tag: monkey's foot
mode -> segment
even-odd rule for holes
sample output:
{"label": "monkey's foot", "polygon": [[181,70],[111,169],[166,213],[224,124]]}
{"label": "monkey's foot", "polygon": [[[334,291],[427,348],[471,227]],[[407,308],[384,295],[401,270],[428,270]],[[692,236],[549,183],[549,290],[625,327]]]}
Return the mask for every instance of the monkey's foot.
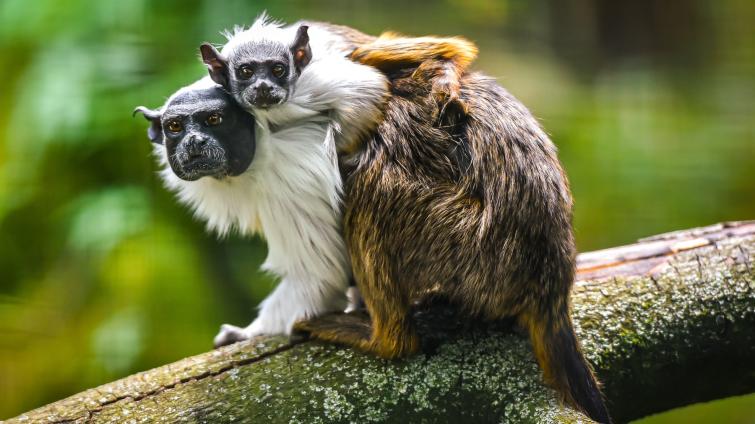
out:
{"label": "monkey's foot", "polygon": [[386,359],[392,359],[407,356],[419,352],[419,339],[413,331],[396,332],[389,335],[373,335],[370,318],[365,312],[356,312],[352,313],[336,313],[298,322],[294,325],[293,334],[300,340],[305,337],[348,346],[355,348],[361,351],[373,354]]}
{"label": "monkey's foot", "polygon": [[249,329],[249,327],[243,328],[228,324],[222,324],[220,330],[213,340],[214,347],[217,348],[251,338],[255,335]]}
{"label": "monkey's foot", "polygon": [[294,324],[292,335],[295,339],[307,338],[307,337],[334,343],[346,345],[364,349],[370,338],[371,332],[371,325],[369,317],[366,313],[359,311],[358,312],[342,313],[334,313],[306,320],[299,321]]}

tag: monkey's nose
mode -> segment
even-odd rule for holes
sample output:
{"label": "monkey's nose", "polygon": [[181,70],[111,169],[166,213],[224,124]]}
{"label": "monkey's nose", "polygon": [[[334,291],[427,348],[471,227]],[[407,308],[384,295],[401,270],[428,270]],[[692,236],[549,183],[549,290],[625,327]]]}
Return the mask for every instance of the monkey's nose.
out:
{"label": "monkey's nose", "polygon": [[190,136],[186,143],[186,148],[188,153],[192,156],[201,156],[202,150],[206,143],[205,139],[194,136]]}
{"label": "monkey's nose", "polygon": [[264,96],[269,96],[271,87],[265,83],[261,83],[257,88],[259,95]]}

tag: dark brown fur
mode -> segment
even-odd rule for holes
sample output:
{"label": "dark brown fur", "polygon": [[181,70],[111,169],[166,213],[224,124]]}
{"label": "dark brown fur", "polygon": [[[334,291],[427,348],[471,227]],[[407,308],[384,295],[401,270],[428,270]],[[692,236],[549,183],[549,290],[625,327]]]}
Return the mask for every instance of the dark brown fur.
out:
{"label": "dark brown fur", "polygon": [[565,175],[557,159],[555,147],[525,107],[492,80],[479,74],[465,75],[461,82],[461,97],[467,113],[449,117],[435,99],[432,80],[446,64],[441,61],[428,61],[418,68],[392,73],[393,95],[386,107],[385,118],[372,138],[354,152],[342,156],[345,178],[345,233],[355,278],[370,317],[358,314],[336,314],[298,323],[296,329],[320,339],[345,344],[389,359],[410,355],[420,350],[420,342],[410,312],[412,303],[431,295],[444,297],[471,317],[492,321],[514,316],[529,332],[534,349],[547,381],[569,402],[600,422],[610,422],[598,384],[580,350],[569,315],[570,290],[574,281],[575,251],[571,222],[572,200]]}

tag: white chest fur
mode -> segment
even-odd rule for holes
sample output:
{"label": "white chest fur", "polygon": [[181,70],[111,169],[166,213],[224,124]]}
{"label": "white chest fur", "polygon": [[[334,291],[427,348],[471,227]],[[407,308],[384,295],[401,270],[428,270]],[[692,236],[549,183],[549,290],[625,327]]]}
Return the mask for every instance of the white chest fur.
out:
{"label": "white chest fur", "polygon": [[[332,152],[332,129],[330,123],[322,119],[312,119],[271,134],[263,120],[257,132],[257,150],[251,167],[241,176],[218,179],[206,177],[192,182],[181,180],[167,166],[161,174],[168,188],[175,191],[182,202],[190,206],[198,217],[206,221],[208,228],[222,235],[235,231],[245,234],[262,233],[268,242],[269,253],[263,267],[281,277],[282,281],[270,297],[263,302],[258,319],[249,327],[247,337],[264,333],[288,333],[294,321],[329,311],[342,310],[346,303],[345,293],[351,273],[344,242],[341,233],[341,217],[340,202],[341,180]],[[160,147],[163,163],[165,163],[165,150]]]}

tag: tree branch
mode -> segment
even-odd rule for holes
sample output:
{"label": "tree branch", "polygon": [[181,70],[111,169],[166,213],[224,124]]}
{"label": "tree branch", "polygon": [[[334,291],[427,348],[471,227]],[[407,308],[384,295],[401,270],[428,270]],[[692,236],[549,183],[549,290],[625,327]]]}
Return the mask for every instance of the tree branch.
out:
{"label": "tree branch", "polygon": [[[544,385],[526,338],[514,331],[487,326],[452,336],[431,355],[420,355],[404,361],[384,361],[347,349],[313,342],[291,343],[283,338],[260,338],[226,347],[110,383],[27,413],[7,422],[360,422],[588,422],[583,415],[558,403],[554,393]],[[618,423],[681,405],[755,391],[755,376],[751,359],[755,354],[755,221],[724,224],[652,237],[633,245],[582,254],[573,299],[574,320],[585,351],[605,385],[609,408]]]}

